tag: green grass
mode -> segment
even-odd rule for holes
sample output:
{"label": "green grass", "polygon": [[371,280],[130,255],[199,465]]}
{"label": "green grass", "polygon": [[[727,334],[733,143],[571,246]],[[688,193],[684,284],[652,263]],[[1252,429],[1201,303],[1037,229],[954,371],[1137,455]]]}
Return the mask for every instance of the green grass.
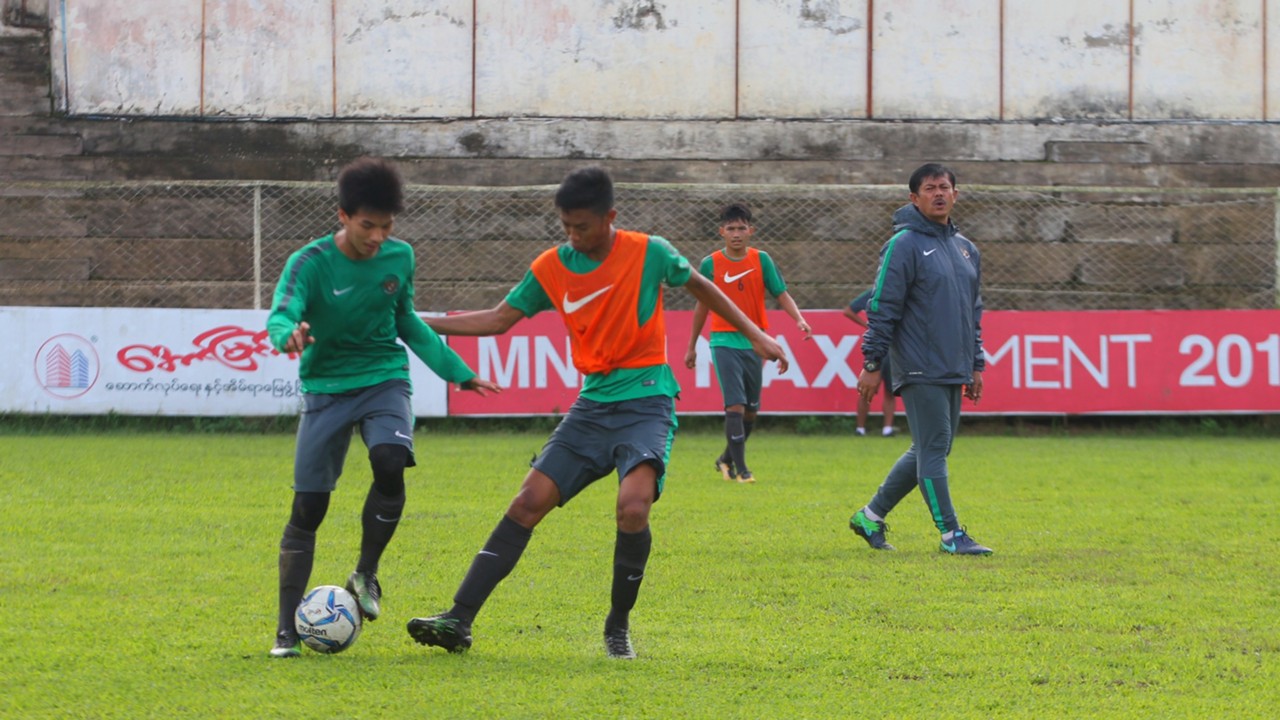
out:
{"label": "green grass", "polygon": [[[1280,705],[1280,444],[1267,437],[959,437],[951,462],[953,494],[963,523],[997,554],[987,558],[943,557],[919,496],[911,495],[889,520],[897,553],[874,553],[846,528],[849,514],[866,500],[908,440],[797,434],[780,430],[753,435],[749,448],[758,485],[725,484],[710,467],[722,440],[710,432],[685,433],[676,443],[666,494],[653,510],[654,550],[633,625],[638,661],[608,662],[600,645],[612,554],[614,482],[602,481],[543,523],[515,572],[498,588],[475,625],[476,646],[462,657],[414,645],[403,630],[408,618],[445,609],[472,556],[498,520],[545,435],[539,432],[420,433],[404,522],[383,563],[384,614],[347,653],[274,662],[266,657],[274,625],[276,551],[287,512],[293,445],[291,435],[122,432],[0,435],[0,718],[264,717],[847,718],[1259,717]],[[358,440],[320,536],[312,584],[341,584],[355,562],[367,471]]]}

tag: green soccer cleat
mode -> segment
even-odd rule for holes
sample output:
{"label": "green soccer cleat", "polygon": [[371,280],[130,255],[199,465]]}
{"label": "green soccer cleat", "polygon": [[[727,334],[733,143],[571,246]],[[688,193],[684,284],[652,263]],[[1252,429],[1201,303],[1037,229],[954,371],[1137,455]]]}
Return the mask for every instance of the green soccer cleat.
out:
{"label": "green soccer cleat", "polygon": [[370,621],[376,620],[380,614],[380,600],[382,592],[375,573],[370,572],[364,573],[356,571],[352,573],[347,580],[345,589],[355,597],[360,608],[363,618]]}
{"label": "green soccer cleat", "polygon": [[411,619],[407,626],[408,633],[419,644],[440,647],[451,653],[463,653],[472,646],[472,638],[470,625],[459,618],[448,613],[442,613],[428,617]]}
{"label": "green soccer cleat", "polygon": [[885,534],[888,530],[887,524],[882,521],[871,521],[860,508],[849,521],[849,527],[859,536],[866,540],[873,549],[891,551],[896,549],[886,541]]}

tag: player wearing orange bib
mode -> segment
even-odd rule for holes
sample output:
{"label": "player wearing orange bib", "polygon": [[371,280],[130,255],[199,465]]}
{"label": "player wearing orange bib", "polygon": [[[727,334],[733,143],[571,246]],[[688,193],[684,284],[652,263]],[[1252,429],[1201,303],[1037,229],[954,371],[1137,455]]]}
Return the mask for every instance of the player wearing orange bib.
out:
{"label": "player wearing orange bib", "polygon": [[688,261],[663,238],[614,228],[613,185],[607,173],[599,168],[584,168],[568,174],[556,193],[555,202],[568,242],[539,255],[521,282],[493,309],[431,319],[428,324],[443,335],[494,335],[503,333],[521,319],[545,310],[558,311],[570,336],[574,366],[584,375],[580,394],[531,465],[520,489],[482,549],[475,555],[448,612],[409,621],[408,632],[416,642],[460,653],[472,646],[471,624],[492,591],[515,568],[537,524],[556,507],[564,504],[595,481],[615,471],[619,478],[610,608],[604,624],[604,643],[609,658],[635,658],[629,632],[629,615],[636,602],[652,544],[649,522],[650,508],[663,492],[671,446],[677,426],[673,403],[680,390],[666,357],[662,286],[684,286],[700,302],[726,317],[761,357],[778,360],[784,372],[787,366],[780,344],[768,337],[707,279],[691,271]]}
{"label": "player wearing orange bib", "polygon": [[[725,244],[724,248],[704,258],[700,266],[700,273],[709,279],[762,331],[768,328],[765,304],[766,293],[776,298],[779,305],[794,321],[807,340],[811,337],[811,329],[788,292],[784,281],[769,255],[747,244],[755,230],[750,209],[740,204],[731,204],[721,210],[719,233]],[[762,385],[762,358],[752,350],[752,343],[719,314],[712,312],[710,346],[725,408],[725,432],[728,444],[714,464],[724,479],[750,483],[756,480],[745,459],[745,443],[750,434],[759,410]],[[708,308],[700,302],[695,307],[691,334],[685,358],[686,366],[691,369],[696,366],[697,344],[708,314]]]}

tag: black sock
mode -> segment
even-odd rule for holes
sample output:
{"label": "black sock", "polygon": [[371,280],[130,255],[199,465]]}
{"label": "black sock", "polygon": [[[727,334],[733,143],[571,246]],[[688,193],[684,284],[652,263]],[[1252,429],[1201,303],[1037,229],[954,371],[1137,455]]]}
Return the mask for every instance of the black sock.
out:
{"label": "black sock", "polygon": [[402,492],[398,497],[391,497],[380,494],[371,486],[365,502],[362,514],[362,536],[360,554],[356,570],[365,573],[376,573],[380,558],[396,530],[405,504],[405,496]]}
{"label": "black sock", "polygon": [[725,431],[728,442],[728,452],[734,463],[739,474],[748,472],[745,460],[745,434],[743,414],[739,412],[725,412]]}
{"label": "black sock", "polygon": [[626,533],[619,530],[616,535],[610,612],[606,620],[606,628],[629,628],[629,613],[636,603],[650,552],[652,541],[650,529],[647,527],[638,533]]}
{"label": "black sock", "polygon": [[749,439],[753,429],[754,425],[754,420],[746,420],[744,417],[743,429],[744,427],[744,442]]}
{"label": "black sock", "polygon": [[454,605],[450,612],[468,623],[472,622],[491,592],[514,568],[531,537],[532,532],[504,515],[490,536],[482,550],[476,554],[464,579],[454,596]]}
{"label": "black sock", "polygon": [[302,530],[288,523],[285,528],[280,546],[279,561],[279,609],[277,631],[295,632],[294,614],[306,591],[313,564],[316,533]]}

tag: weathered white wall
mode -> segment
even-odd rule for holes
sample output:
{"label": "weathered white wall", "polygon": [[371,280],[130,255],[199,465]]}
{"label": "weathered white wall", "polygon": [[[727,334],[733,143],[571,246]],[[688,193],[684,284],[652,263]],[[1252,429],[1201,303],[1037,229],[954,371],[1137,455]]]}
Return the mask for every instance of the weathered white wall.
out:
{"label": "weathered white wall", "polygon": [[1255,118],[1262,115],[1262,42],[1261,3],[1257,0],[1216,0],[1201,2],[1182,0],[1134,0],[1135,53],[1133,71],[1135,117],[1164,119],[1169,118],[1202,117],[1209,119]]}
{"label": "weathered white wall", "polygon": [[743,117],[867,117],[868,3],[864,0],[777,0],[773,2],[745,2],[741,4],[739,67],[739,115]]}
{"label": "weathered white wall", "polygon": [[477,18],[476,114],[483,116],[539,115],[544,116],[655,118],[677,117],[697,118],[733,116],[733,2],[598,2],[594,0],[546,0],[537,3],[479,2]]}
{"label": "weathered white wall", "polygon": [[1000,82],[999,77],[999,0],[896,0],[877,4],[873,27],[873,98],[874,116],[883,118],[990,119],[999,117]]}
{"label": "weathered white wall", "polygon": [[[55,86],[64,93],[63,101],[71,112],[90,114],[179,115],[198,115],[201,107],[201,9],[199,3],[162,3],[141,0],[121,3],[91,2],[67,2],[65,20],[67,40],[65,56],[59,58],[60,51],[54,53],[55,74],[60,80]],[[61,83],[63,64],[71,85],[67,87]],[[55,46],[61,49],[61,33],[55,33]]]}
{"label": "weathered white wall", "polygon": [[589,117],[627,119],[835,118],[1013,120],[1046,119],[1160,120],[1179,119],[1272,120],[1280,117],[1280,0],[879,0],[708,0],[702,3],[661,0],[194,0],[43,0],[50,16],[58,108],[77,114],[279,117]]}
{"label": "weathered white wall", "polygon": [[1126,119],[1128,115],[1129,18],[1127,0],[1075,0],[1071,2],[1012,2],[1007,5],[1005,23],[1005,119],[1037,118]]}
{"label": "weathered white wall", "polygon": [[337,37],[335,48],[337,115],[347,117],[451,117],[471,115],[472,0],[448,0],[408,3],[398,0],[337,0],[335,18]]}

